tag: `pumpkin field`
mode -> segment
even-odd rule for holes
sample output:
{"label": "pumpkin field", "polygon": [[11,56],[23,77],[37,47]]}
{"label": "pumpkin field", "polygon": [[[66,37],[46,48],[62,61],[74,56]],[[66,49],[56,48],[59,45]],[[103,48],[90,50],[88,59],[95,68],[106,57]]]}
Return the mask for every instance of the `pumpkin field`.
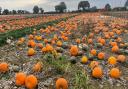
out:
{"label": "pumpkin field", "polygon": [[64,14],[32,16],[11,16],[11,18],[7,16],[3,17],[0,17],[0,89],[128,89],[128,19],[117,16],[112,16],[96,12],[97,13],[84,13],[68,14]]}

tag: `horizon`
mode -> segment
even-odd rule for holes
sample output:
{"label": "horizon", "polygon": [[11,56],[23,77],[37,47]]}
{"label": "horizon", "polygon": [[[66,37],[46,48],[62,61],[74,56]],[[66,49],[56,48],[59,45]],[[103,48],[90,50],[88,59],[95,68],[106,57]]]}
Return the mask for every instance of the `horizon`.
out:
{"label": "horizon", "polygon": [[[44,9],[45,12],[51,11],[55,11],[54,7],[61,2],[65,2],[67,6],[67,10],[77,10],[78,6],[78,3],[83,0],[26,0],[28,1],[22,0],[5,0],[7,1],[3,0],[0,0],[0,8],[1,6],[3,11],[3,9],[16,10],[26,10],[30,12],[32,12],[33,7],[36,5]],[[127,0],[117,0],[119,1],[115,0],[86,0],[84,1],[89,1],[90,5],[90,7],[96,6],[99,10],[99,8],[104,8],[104,6],[108,3],[110,4],[112,8],[117,7],[123,7],[125,3]]]}

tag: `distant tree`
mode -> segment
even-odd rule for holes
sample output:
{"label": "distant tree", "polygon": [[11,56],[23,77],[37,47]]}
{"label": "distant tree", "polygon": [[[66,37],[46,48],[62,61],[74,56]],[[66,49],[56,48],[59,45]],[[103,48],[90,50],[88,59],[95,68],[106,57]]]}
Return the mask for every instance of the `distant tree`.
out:
{"label": "distant tree", "polygon": [[124,7],[128,10],[128,0],[127,0]]}
{"label": "distant tree", "polygon": [[12,10],[12,14],[17,14],[16,10]]}
{"label": "distant tree", "polygon": [[9,10],[8,9],[4,9],[3,13],[4,15],[8,15],[9,14]]}
{"label": "distant tree", "polygon": [[1,16],[2,8],[2,7],[0,7],[0,14]]}
{"label": "distant tree", "polygon": [[24,10],[24,14],[30,14],[30,12],[26,10]]}
{"label": "distant tree", "polygon": [[97,7],[95,6],[91,8],[90,9],[91,12],[95,12],[98,11]]}
{"label": "distant tree", "polygon": [[90,7],[90,3],[87,1],[80,1],[78,5],[78,10],[82,10],[81,9],[84,11],[89,9]]}
{"label": "distant tree", "polygon": [[66,2],[61,2],[60,4],[55,6],[55,8],[56,12],[60,12],[61,13],[66,12],[67,7],[65,3]]}
{"label": "distant tree", "polygon": [[59,12],[60,5],[56,5],[55,8],[56,12]]}
{"label": "distant tree", "polygon": [[19,14],[22,14],[22,10],[17,10],[18,15]]}
{"label": "distant tree", "polygon": [[45,13],[44,12],[43,8],[39,8],[41,14]]}
{"label": "distant tree", "polygon": [[112,10],[111,9],[111,8],[110,4],[106,4],[105,6],[105,10],[108,11]]}
{"label": "distant tree", "polygon": [[38,6],[34,6],[33,11],[34,14],[38,14],[39,12],[39,7]]}

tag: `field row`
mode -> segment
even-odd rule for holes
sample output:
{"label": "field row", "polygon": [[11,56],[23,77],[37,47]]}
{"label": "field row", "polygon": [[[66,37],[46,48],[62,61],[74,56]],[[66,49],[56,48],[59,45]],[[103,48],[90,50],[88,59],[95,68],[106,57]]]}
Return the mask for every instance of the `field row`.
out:
{"label": "field row", "polygon": [[[52,25],[47,24],[43,29],[41,24],[38,28],[34,27],[30,29],[31,32],[15,40],[9,39],[7,41],[8,44],[0,48],[1,52],[0,53],[0,72],[1,72],[0,76],[1,80],[0,79],[1,88],[7,87],[13,89],[62,89],[103,89],[127,89],[128,82],[128,37],[127,20],[119,18],[112,18],[109,16],[104,16],[99,13],[87,14],[68,15],[69,18],[64,19],[57,22],[52,23]],[[20,34],[12,34],[15,35],[21,35]],[[58,17],[59,18],[62,16]]]}

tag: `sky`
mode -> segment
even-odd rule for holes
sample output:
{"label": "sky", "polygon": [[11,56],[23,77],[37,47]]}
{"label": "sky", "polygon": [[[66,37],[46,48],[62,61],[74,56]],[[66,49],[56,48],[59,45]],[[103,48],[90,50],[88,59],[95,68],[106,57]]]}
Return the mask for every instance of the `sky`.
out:
{"label": "sky", "polygon": [[[84,1],[82,0],[0,0],[0,5],[3,9],[7,9],[11,10],[15,9],[16,10],[20,9],[23,10],[27,10],[31,12],[33,8],[34,5],[39,5],[37,6],[41,7],[46,11],[52,11],[56,10],[54,8],[54,6],[58,4],[62,1],[64,1],[66,3],[68,10],[76,10],[78,6],[78,4],[80,1]],[[86,0],[90,2],[91,7],[96,6],[99,8],[103,8],[108,2],[112,7],[124,6],[124,5],[127,0]]]}

